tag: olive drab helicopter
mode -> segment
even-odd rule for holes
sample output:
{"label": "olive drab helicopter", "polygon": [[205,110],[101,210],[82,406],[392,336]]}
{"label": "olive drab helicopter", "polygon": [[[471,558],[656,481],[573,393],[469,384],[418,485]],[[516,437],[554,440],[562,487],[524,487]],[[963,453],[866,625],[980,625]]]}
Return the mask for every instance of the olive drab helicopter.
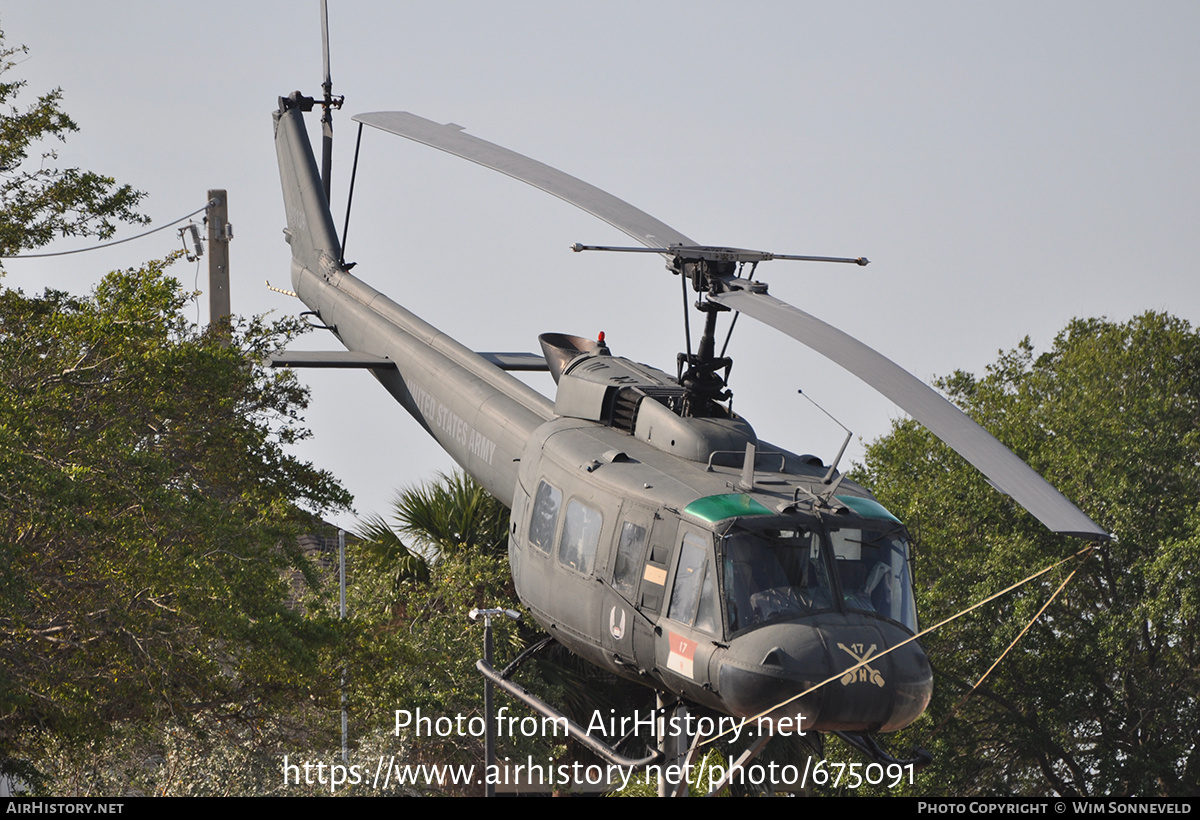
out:
{"label": "olive drab helicopter", "polygon": [[[408,138],[507,174],[590,212],[645,246],[604,250],[657,252],[694,292],[704,325],[698,346],[680,354],[673,374],[624,357],[603,340],[551,332],[540,335],[542,353],[475,353],[351,274],[344,260],[302,114],[316,106],[337,107],[326,84],[324,102],[296,94],[281,99],[274,117],[294,293],[347,350],[277,354],[273,365],[366,368],[470,476],[511,509],[509,559],[519,599],[553,639],[599,667],[728,716],[798,716],[805,731],[837,732],[871,751],[868,733],[900,730],[923,713],[932,695],[932,670],[916,640],[888,653],[918,630],[905,526],[863,488],[823,461],[759,439],[750,423],[730,410],[729,358],[716,350],[718,316],[743,314],[773,327],[858,375],[948,444],[1047,527],[1060,534],[1105,541],[1106,533],[1003,445],[925,384],[861,342],[769,294],[766,284],[753,278],[757,264],[783,258],[867,264],[865,259],[798,257],[700,244],[625,202],[562,172],[449,126],[397,111],[354,116],[358,123]],[[548,370],[558,388],[549,399],[510,374],[512,370]],[[520,698],[524,691],[489,667],[481,670]],[[794,696],[831,676],[835,681],[795,701]],[[525,695],[535,709],[553,709]]]}

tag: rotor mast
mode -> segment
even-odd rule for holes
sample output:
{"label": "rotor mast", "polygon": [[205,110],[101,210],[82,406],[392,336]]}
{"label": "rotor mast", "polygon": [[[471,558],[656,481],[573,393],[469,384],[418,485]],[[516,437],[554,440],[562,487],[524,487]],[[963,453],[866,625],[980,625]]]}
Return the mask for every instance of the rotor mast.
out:
{"label": "rotor mast", "polygon": [[[730,309],[701,297],[693,304],[694,308],[705,315],[705,324],[696,354],[691,353],[690,330],[688,334],[687,350],[677,356],[677,379],[687,389],[689,398],[684,415],[702,417],[711,415],[711,403],[728,401],[732,396],[727,386],[732,364],[731,357],[716,356],[715,343],[717,314]],[[733,276],[734,262],[713,262],[703,259],[691,259],[676,255],[670,267],[672,271],[691,280],[693,289],[698,293],[705,293],[710,289],[709,276],[710,264],[723,274]],[[717,374],[723,368],[724,376]]]}
{"label": "rotor mast", "polygon": [[717,314],[730,311],[729,307],[708,298],[729,289],[727,283],[736,279],[755,292],[766,293],[767,285],[748,279],[741,279],[742,265],[751,264],[750,277],[760,262],[774,260],[833,262],[866,266],[870,261],[864,257],[836,257],[782,254],[737,248],[676,244],[665,247],[622,247],[585,245],[577,243],[571,247],[574,252],[589,251],[641,252],[659,253],[669,258],[668,270],[691,281],[692,289],[703,296],[692,305],[705,316],[704,330],[696,353],[691,351],[691,339],[685,304],[685,331],[688,349],[677,356],[677,380],[688,392],[681,415],[692,417],[709,417],[722,411],[714,409],[713,404],[730,400],[733,394],[727,388],[732,362],[723,349],[720,356],[716,356],[715,345]]}
{"label": "rotor mast", "polygon": [[323,109],[322,120],[322,148],[321,177],[327,204],[331,201],[331,179],[333,128],[332,110],[341,108],[345,97],[333,97],[332,91],[328,26],[327,0],[320,0],[321,18],[323,69],[323,80],[322,85],[323,97],[320,103]]}

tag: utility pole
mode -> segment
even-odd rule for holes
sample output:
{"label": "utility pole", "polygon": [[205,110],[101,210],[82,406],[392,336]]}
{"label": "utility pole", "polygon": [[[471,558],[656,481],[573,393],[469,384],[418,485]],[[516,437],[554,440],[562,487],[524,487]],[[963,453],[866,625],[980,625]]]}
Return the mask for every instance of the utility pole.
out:
{"label": "utility pole", "polygon": [[224,325],[223,343],[227,345],[230,337],[229,318],[231,314],[230,297],[229,254],[228,245],[233,233],[228,221],[228,206],[226,189],[208,190],[209,205],[206,210],[206,217],[209,258],[209,282],[210,326],[218,327]]}

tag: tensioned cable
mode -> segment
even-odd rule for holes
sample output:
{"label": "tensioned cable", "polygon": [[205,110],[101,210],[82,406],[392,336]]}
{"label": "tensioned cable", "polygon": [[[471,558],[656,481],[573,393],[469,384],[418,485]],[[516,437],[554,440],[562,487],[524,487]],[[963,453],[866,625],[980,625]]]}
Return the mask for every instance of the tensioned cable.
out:
{"label": "tensioned cable", "polygon": [[8,255],[0,255],[0,259],[15,259],[42,258],[62,256],[91,251],[113,246],[139,239],[172,226],[198,213],[218,204],[216,199],[211,199],[203,206],[173,221],[134,236],[119,240],[89,247],[65,251],[34,254]]}
{"label": "tensioned cable", "polygon": [[922,748],[946,725],[1003,659],[1015,646],[1041,616],[1077,573],[1081,567],[1076,567],[1059,586],[1046,602],[989,668],[943,719],[920,744]]}
{"label": "tensioned cable", "polygon": [[352,168],[343,232],[341,239],[340,246],[341,250],[339,263],[344,267],[345,265],[345,247],[349,224],[359,158],[359,154],[363,129],[363,123],[359,121],[359,125]]}
{"label": "tensioned cable", "polygon": [[[874,662],[892,652],[951,622],[1049,572],[1066,562],[1076,558],[1085,557],[1095,549],[1095,545],[1090,544],[1082,549],[1027,577],[922,631],[878,654],[870,657],[822,681],[794,696],[750,718],[743,718],[740,725],[744,726],[747,721],[755,721],[785,706],[862,667]],[[704,742],[706,746],[735,730],[731,728]]]}

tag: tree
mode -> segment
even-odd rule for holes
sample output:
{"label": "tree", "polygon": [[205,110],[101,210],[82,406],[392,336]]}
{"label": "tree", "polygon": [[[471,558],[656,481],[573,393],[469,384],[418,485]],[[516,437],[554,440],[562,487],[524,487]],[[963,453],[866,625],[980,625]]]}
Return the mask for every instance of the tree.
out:
{"label": "tree", "polygon": [[[356,726],[393,728],[395,709],[436,719],[481,719],[483,681],[474,664],[482,655],[482,626],[467,619],[471,608],[517,607],[506,555],[508,510],[468,476],[456,473],[398,493],[391,526],[379,516],[367,518],[349,555],[349,611],[356,638],[351,657],[351,705]],[[396,738],[376,733],[362,741],[374,754],[385,753],[400,764],[474,763],[482,770],[483,738],[464,731],[423,737],[410,730]],[[496,623],[496,663],[511,661],[529,636],[507,623]],[[410,785],[413,791],[439,790],[436,783]],[[518,750],[502,739],[505,754]],[[477,793],[473,783],[460,793]],[[520,751],[530,753],[528,743]],[[461,787],[445,787],[453,793]],[[537,755],[545,760],[544,748]]]}
{"label": "tree", "polygon": [[[50,138],[64,141],[68,134],[79,130],[74,121],[59,107],[63,91],[55,89],[39,97],[36,103],[21,111],[12,103],[27,83],[23,81],[5,82],[0,79],[0,105],[8,109],[0,115],[0,257],[43,246],[60,236],[95,236],[106,239],[114,233],[117,222],[146,223],[148,219],[137,213],[136,206],[145,195],[127,185],[117,186],[113,179],[76,168],[47,167],[58,158],[54,150],[41,151],[41,164],[34,170],[23,168],[35,146]],[[0,30],[0,76],[16,65],[11,57],[27,52],[26,47],[5,47],[4,33]]]}
{"label": "tree", "polygon": [[[338,633],[333,620],[301,610],[288,584],[296,574],[315,584],[313,569],[298,551],[296,535],[311,528],[314,514],[349,505],[349,497],[331,476],[285,454],[284,445],[305,435],[299,415],[308,397],[290,374],[266,374],[262,356],[299,330],[295,323],[240,322],[229,346],[188,324],[181,313],[188,298],[164,272],[165,262],[107,276],[89,298],[51,291],[39,298],[0,288],[0,771],[58,791],[112,786],[117,759],[140,754],[135,766],[145,776],[147,754],[231,761],[230,749],[255,750],[266,733],[298,742],[298,720],[334,688],[336,677],[327,657]],[[60,107],[62,90],[54,89],[23,110],[14,104],[26,82],[3,80],[0,90],[0,256],[45,245],[60,235],[110,236],[119,222],[146,223],[135,208],[144,194],[93,172],[55,167],[56,153],[39,145],[79,130]],[[24,48],[8,48],[0,31],[0,74],[7,74]]]}
{"label": "tree", "polygon": [[[934,743],[936,761],[926,779],[930,791],[951,794],[1117,794],[1179,796],[1200,794],[1200,757],[1195,730],[1200,724],[1200,395],[1200,335],[1181,319],[1150,312],[1123,324],[1097,319],[1072,321],[1046,353],[1036,356],[1028,339],[999,359],[981,379],[959,371],[938,386],[1117,538],[1081,563],[1070,586],[968,702],[930,742],[928,735],[1044,603],[1067,570],[1046,578],[924,639],[935,668],[935,697],[928,715],[906,733],[909,741]],[[868,448],[861,478],[914,531],[915,572],[925,625],[948,616],[1080,548],[1079,542],[1056,537],[988,485],[984,478],[913,422],[904,420]]]}
{"label": "tree", "polygon": [[81,744],[107,735],[118,724],[158,725],[203,718],[252,726],[277,705],[333,692],[337,676],[321,660],[336,635],[332,621],[306,615],[291,606],[287,573],[301,573],[315,583],[312,568],[299,553],[295,538],[312,524],[314,513],[348,506],[349,497],[331,476],[286,454],[284,445],[304,435],[299,416],[307,395],[290,373],[266,373],[261,360],[298,329],[292,321],[271,325],[256,320],[236,326],[230,346],[187,323],[182,311],[188,299],[160,262],[108,276],[87,299],[49,290],[42,298],[0,289],[0,635],[0,770],[9,771],[48,733]]}
{"label": "tree", "polygon": [[[391,525],[377,516],[368,519],[358,534],[363,540],[352,550],[350,608],[359,639],[352,666],[352,704],[360,724],[394,726],[384,719],[398,708],[430,717],[482,718],[483,680],[474,664],[482,655],[482,624],[467,620],[470,608],[521,608],[512,583],[507,554],[509,510],[467,475],[456,473],[398,493]],[[607,716],[612,706],[627,714],[631,693],[642,710],[653,697],[647,688],[621,680],[575,657],[556,643],[522,667],[516,677],[520,684],[586,726],[596,710]],[[455,732],[443,737],[418,737],[410,731],[398,740],[388,737],[386,753],[405,763],[468,763],[482,770],[483,737]],[[540,732],[530,736],[499,735],[497,758],[563,764],[582,758],[592,763],[591,754],[567,742],[565,736],[542,736]],[[502,668],[524,649],[547,636],[527,614],[518,626],[505,619],[493,620],[496,668]],[[521,718],[533,713],[498,691],[496,705]],[[376,736],[371,752],[378,756],[383,738]]]}

